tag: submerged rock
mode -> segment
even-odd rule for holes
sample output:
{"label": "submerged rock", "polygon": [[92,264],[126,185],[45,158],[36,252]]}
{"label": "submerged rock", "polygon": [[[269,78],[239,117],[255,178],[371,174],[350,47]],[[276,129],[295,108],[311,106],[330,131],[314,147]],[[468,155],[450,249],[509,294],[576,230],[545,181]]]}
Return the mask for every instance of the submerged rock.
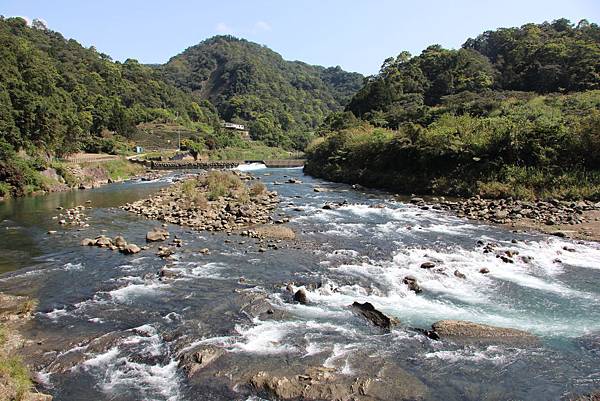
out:
{"label": "submerged rock", "polygon": [[374,325],[381,328],[388,330],[397,323],[395,320],[387,316],[375,308],[371,303],[367,302],[363,303],[355,302],[350,306],[355,312],[369,321]]}
{"label": "submerged rock", "polygon": [[96,245],[96,240],[88,238],[84,238],[80,243],[81,246],[92,246]]}

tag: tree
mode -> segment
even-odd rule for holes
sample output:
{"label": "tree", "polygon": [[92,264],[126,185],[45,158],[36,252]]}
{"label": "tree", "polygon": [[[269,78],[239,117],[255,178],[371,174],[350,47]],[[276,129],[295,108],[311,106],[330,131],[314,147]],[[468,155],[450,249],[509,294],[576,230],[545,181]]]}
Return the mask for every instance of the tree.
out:
{"label": "tree", "polygon": [[194,160],[198,160],[198,156],[204,151],[205,145],[203,141],[198,138],[193,139],[184,139],[181,144],[182,146],[182,150],[188,151],[194,158]]}

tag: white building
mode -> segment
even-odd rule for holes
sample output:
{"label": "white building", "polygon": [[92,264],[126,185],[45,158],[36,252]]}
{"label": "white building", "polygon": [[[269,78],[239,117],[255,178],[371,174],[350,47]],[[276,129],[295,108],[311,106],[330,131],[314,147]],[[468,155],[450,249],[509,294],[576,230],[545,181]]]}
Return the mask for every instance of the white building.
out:
{"label": "white building", "polygon": [[230,129],[238,130],[242,131],[246,131],[246,130],[245,126],[241,124],[237,124],[228,122],[222,122],[221,125],[223,128]]}

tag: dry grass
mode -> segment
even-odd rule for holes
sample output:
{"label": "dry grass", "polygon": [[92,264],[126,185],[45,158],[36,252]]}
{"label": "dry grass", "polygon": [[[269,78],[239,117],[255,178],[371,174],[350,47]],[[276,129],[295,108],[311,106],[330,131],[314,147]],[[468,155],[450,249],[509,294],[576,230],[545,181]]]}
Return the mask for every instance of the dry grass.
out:
{"label": "dry grass", "polygon": [[259,181],[255,181],[251,186],[249,191],[251,196],[256,196],[264,194],[266,192],[267,188],[265,184]]}
{"label": "dry grass", "polygon": [[208,194],[207,195],[208,200],[216,200],[220,197],[232,196],[238,199],[243,198],[243,193],[246,188],[244,184],[237,175],[231,172],[221,171],[210,171],[204,179],[204,183],[207,189]]}

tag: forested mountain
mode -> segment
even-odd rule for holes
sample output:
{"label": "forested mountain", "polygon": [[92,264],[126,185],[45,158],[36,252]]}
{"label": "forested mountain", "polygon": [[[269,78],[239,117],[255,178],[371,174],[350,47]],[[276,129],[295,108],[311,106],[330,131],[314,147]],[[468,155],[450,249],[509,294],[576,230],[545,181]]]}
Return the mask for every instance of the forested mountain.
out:
{"label": "forested mountain", "polygon": [[48,30],[42,23],[36,22],[30,28],[22,18],[0,18],[0,124],[2,149],[34,148],[52,153],[64,154],[78,149],[98,140],[103,130],[111,131],[125,136],[131,133],[138,123],[175,117],[176,113],[185,119],[207,123],[218,122],[213,107],[207,102],[195,101],[191,95],[164,82],[154,70],[130,59],[122,63],[112,61],[109,56],[99,53],[93,48],[84,48],[74,40],[67,40],[59,33]]}
{"label": "forested mountain", "polygon": [[404,121],[427,123],[432,121],[430,106],[435,106],[447,102],[462,102],[461,97],[486,96],[493,91],[530,91],[542,93],[580,91],[600,88],[600,27],[584,20],[575,26],[563,18],[551,23],[527,24],[519,28],[502,28],[495,31],[488,31],[474,39],[468,39],[460,50],[445,49],[438,45],[433,45],[424,50],[420,55],[413,57],[407,52],[400,53],[397,57],[386,59],[378,75],[369,78],[367,84],[357,93],[346,109],[378,125],[396,127]]}
{"label": "forested mountain", "polygon": [[561,18],[551,23],[527,24],[519,28],[504,28],[484,33],[476,38],[467,40],[461,49],[449,50],[433,44],[415,58],[406,52],[385,61],[379,73],[369,78],[348,105],[345,112],[332,114],[319,130],[323,136],[310,146],[305,170],[312,174],[339,181],[354,182],[408,192],[462,195],[511,196],[530,198],[541,196],[600,199],[600,26],[583,20],[577,26]]}
{"label": "forested mountain", "polygon": [[284,141],[282,137],[293,135],[296,141],[302,142],[308,131],[313,131],[330,112],[342,110],[352,96],[362,86],[363,76],[357,73],[348,73],[338,67],[326,68],[295,61],[286,61],[278,54],[264,46],[230,36],[216,36],[189,48],[158,68],[165,80],[202,98],[210,100],[217,108],[225,120],[250,122],[251,135],[272,145],[281,145]]}

